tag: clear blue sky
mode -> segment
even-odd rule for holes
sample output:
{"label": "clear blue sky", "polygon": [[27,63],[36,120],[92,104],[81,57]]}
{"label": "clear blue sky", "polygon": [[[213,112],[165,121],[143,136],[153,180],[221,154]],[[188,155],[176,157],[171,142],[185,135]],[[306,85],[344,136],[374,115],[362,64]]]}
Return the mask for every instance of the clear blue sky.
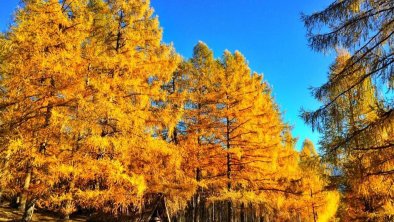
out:
{"label": "clear blue sky", "polygon": [[[317,143],[319,135],[311,131],[310,127],[304,124],[303,120],[299,118],[300,107],[315,108],[320,105],[311,97],[308,87],[321,85],[325,80],[329,64],[332,60],[332,56],[318,53],[311,51],[307,44],[305,36],[306,32],[300,19],[300,13],[303,12],[308,14],[322,9],[331,2],[327,0],[286,0],[280,1],[262,0],[150,0],[164,30],[164,41],[168,43],[172,41],[176,49],[184,58],[190,58],[194,45],[200,40],[208,44],[214,51],[216,57],[220,57],[225,49],[232,51],[239,50],[246,56],[252,69],[259,73],[263,73],[265,78],[273,88],[273,94],[283,113],[285,121],[294,126],[293,135],[299,137],[298,148],[306,137]],[[12,14],[18,4],[19,0],[0,0],[0,30],[5,31],[12,20]]]}

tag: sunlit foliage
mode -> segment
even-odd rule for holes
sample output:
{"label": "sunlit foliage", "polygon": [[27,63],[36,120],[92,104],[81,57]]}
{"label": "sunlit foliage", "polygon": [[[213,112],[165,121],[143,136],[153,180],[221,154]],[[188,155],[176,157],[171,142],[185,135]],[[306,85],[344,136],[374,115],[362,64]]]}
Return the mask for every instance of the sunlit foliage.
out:
{"label": "sunlit foliage", "polygon": [[[301,152],[295,150],[296,139],[291,136],[291,127],[282,120],[281,113],[272,95],[270,87],[261,74],[252,72],[246,59],[240,52],[225,51],[221,58],[216,58],[205,43],[200,42],[195,46],[192,58],[182,61],[172,46],[162,43],[162,31],[148,0],[110,0],[24,0],[16,13],[14,23],[7,32],[0,35],[0,100],[0,195],[19,207],[24,212],[23,221],[30,221],[35,207],[55,212],[67,219],[75,212],[96,212],[118,219],[125,217],[129,220],[141,218],[158,197],[166,197],[165,210],[175,219],[184,219],[188,221],[243,221],[258,220],[285,221],[334,221],[339,199],[339,192],[327,188],[332,171],[321,159],[310,142],[306,141]],[[348,180],[364,196],[370,195],[367,185]],[[379,192],[379,201],[385,201],[382,209],[392,209],[388,197],[392,194]],[[380,156],[372,155],[362,165],[368,167],[376,163]],[[365,121],[377,120],[378,113],[362,116]],[[359,103],[364,112],[375,103]],[[381,137],[389,138],[391,128],[385,128]],[[385,181],[374,180],[363,182],[376,184]]]}
{"label": "sunlit foliage", "polygon": [[393,74],[394,2],[382,0],[373,1],[361,0],[335,1],[322,11],[302,17],[308,30],[310,46],[317,51],[326,52],[334,49],[340,52],[330,70],[327,83],[313,90],[313,96],[324,104],[321,108],[311,112],[303,112],[303,118],[324,135],[321,141],[325,159],[331,164],[337,168],[337,178],[333,180],[344,193],[343,205],[340,215],[346,220],[373,221],[393,221],[393,201],[394,195],[392,187],[394,178],[393,113]]}

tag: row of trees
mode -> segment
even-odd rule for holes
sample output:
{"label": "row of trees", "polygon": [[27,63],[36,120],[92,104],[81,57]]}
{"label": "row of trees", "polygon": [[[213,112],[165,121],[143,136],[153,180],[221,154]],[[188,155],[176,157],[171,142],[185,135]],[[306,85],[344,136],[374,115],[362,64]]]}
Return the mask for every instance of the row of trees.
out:
{"label": "row of trees", "polygon": [[225,51],[221,59],[215,59],[211,50],[202,42],[198,43],[190,60],[182,61],[171,45],[162,44],[162,30],[147,1],[107,0],[24,0],[22,8],[17,11],[13,26],[0,37],[1,109],[0,189],[1,197],[13,201],[24,213],[23,221],[30,221],[35,206],[60,213],[66,219],[73,213],[79,211],[103,212],[118,217],[126,216],[137,219],[157,195],[164,195],[174,220],[185,221],[244,221],[271,220],[328,221],[335,216],[339,198],[338,191],[327,191],[330,166],[322,164],[310,141],[305,141],[303,150],[299,153],[294,148],[295,139],[290,135],[290,127],[282,121],[279,109],[272,98],[268,84],[257,74],[251,72],[246,60],[239,52],[232,53]]}
{"label": "row of trees", "polygon": [[197,181],[197,189],[186,210],[178,213],[178,219],[186,217],[185,222],[194,217],[194,221],[229,221],[234,217],[242,221],[252,221],[254,217],[269,220],[317,220],[319,214],[320,221],[326,221],[334,216],[339,196],[337,192],[326,191],[328,169],[320,164],[319,158],[311,142],[307,140],[300,155],[294,149],[295,140],[291,137],[288,126],[282,122],[278,108],[271,97],[269,88],[260,75],[251,72],[244,57],[238,51],[233,54],[226,51],[221,59],[214,59],[213,52],[201,41],[195,46],[193,56],[190,60],[182,63],[175,74],[177,78],[171,82],[172,89],[176,88],[181,93],[186,92],[185,111],[169,140],[188,150],[187,162],[184,169],[189,169],[188,175]]}

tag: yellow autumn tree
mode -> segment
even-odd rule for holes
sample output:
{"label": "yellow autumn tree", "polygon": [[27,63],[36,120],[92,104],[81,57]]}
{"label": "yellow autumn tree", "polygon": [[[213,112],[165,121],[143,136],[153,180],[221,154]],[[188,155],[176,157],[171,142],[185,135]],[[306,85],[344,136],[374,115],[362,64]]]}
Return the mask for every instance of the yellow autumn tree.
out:
{"label": "yellow autumn tree", "polygon": [[[63,130],[55,123],[59,121],[58,116],[53,114],[71,108],[75,103],[76,99],[67,95],[71,92],[78,92],[80,88],[79,77],[82,68],[81,51],[79,46],[86,36],[81,27],[76,25],[82,22],[83,18],[76,14],[72,17],[66,13],[66,9],[56,1],[23,1],[24,7],[17,12],[14,25],[5,36],[6,47],[2,49],[3,58],[0,65],[1,72],[3,76],[2,84],[6,93],[2,98],[2,129],[6,149],[1,152],[9,157],[8,170],[10,178],[7,182],[7,191],[9,195],[18,196],[20,208],[23,212],[27,202],[32,208],[37,199],[41,205],[41,197],[48,197],[52,186],[57,180],[56,175],[49,173],[51,166],[58,164],[57,156],[63,151],[58,145]],[[31,217],[27,213],[25,219]]]}
{"label": "yellow autumn tree", "polygon": [[[316,221],[328,221],[334,217],[339,193],[325,190],[327,184],[326,169],[310,143],[306,142],[301,155],[294,149],[295,139],[291,136],[290,127],[283,121],[268,84],[261,75],[252,72],[244,56],[240,52],[231,53],[226,51],[222,59],[215,59],[212,51],[201,41],[195,46],[192,58],[181,63],[173,47],[162,42],[162,31],[148,0],[24,0],[15,17],[15,22],[5,34],[0,36],[0,145],[0,195],[16,202],[24,213],[23,221],[30,221],[35,207],[55,212],[67,219],[78,209],[96,212],[111,219],[125,217],[129,220],[141,218],[146,210],[159,198],[165,197],[168,210],[176,218],[198,221],[270,220],[277,221],[295,220]],[[384,205],[375,209],[379,211],[392,209],[392,191],[368,187],[380,183],[387,185],[377,170],[388,170],[391,164],[383,162],[393,154],[379,156],[372,152],[365,154],[362,164],[355,164],[355,158],[361,154],[352,152],[343,164],[366,167],[369,178],[359,183],[361,173],[346,182],[358,194]],[[375,131],[376,140],[387,141],[392,133],[390,127]],[[359,115],[358,122],[375,118],[375,113]],[[363,112],[372,104],[364,103]]]}
{"label": "yellow autumn tree", "polygon": [[328,170],[322,163],[320,157],[316,151],[314,145],[310,140],[306,139],[303,143],[302,149],[300,153],[300,169],[302,173],[301,178],[303,194],[303,205],[304,207],[299,210],[304,221],[313,221],[326,222],[334,220],[339,203],[340,195],[338,191],[328,189],[330,172]]}
{"label": "yellow autumn tree", "polygon": [[[89,31],[90,35],[82,46],[86,70],[83,77],[84,91],[79,101],[75,120],[72,127],[80,139],[78,143],[82,147],[80,151],[84,162],[89,168],[78,176],[77,180],[82,182],[76,196],[82,206],[121,214],[128,213],[134,215],[140,211],[146,200],[152,195],[163,193],[169,196],[169,201],[177,197],[171,193],[179,188],[179,184],[186,179],[179,169],[181,161],[180,153],[174,146],[169,144],[155,133],[158,122],[155,118],[160,114],[153,102],[165,98],[161,85],[168,82],[179,60],[172,47],[161,42],[162,34],[157,17],[152,16],[153,12],[148,1],[119,1],[93,1],[86,6],[91,24]],[[166,124],[171,125],[172,118],[166,117]],[[166,175],[172,175],[166,180],[162,180]]]}
{"label": "yellow autumn tree", "polygon": [[224,164],[221,160],[220,155],[223,151],[222,147],[217,143],[218,137],[217,129],[221,124],[217,114],[219,98],[218,87],[218,78],[222,70],[219,62],[213,57],[213,53],[204,42],[199,42],[194,48],[192,58],[182,64],[179,70],[183,77],[184,82],[183,89],[186,93],[184,105],[184,111],[181,120],[184,128],[180,143],[186,150],[184,169],[186,168],[190,177],[194,178],[197,184],[196,193],[193,199],[189,203],[187,214],[191,214],[194,222],[204,220],[202,217],[207,198],[212,192],[216,184],[216,180],[219,172],[218,168]]}
{"label": "yellow autumn tree", "polygon": [[[24,1],[24,7],[17,13],[16,22],[5,38],[6,46],[12,50],[2,49],[1,73],[5,76],[2,83],[7,92],[2,99],[2,130],[8,134],[3,137],[7,148],[1,152],[10,157],[7,166],[14,166],[7,175],[11,175],[6,190],[11,195],[20,195],[22,209],[28,199],[32,204],[36,201],[42,207],[59,211],[67,218],[78,206],[112,213],[137,212],[143,205],[144,194],[155,193],[171,194],[186,177],[180,173],[180,153],[171,145],[154,135],[156,109],[152,109],[152,100],[162,97],[161,85],[168,81],[178,62],[178,58],[171,46],[161,44],[161,31],[148,1],[136,1],[131,4],[127,1],[60,1]],[[173,175],[166,181],[161,180],[166,175]]]}
{"label": "yellow autumn tree", "polygon": [[286,162],[282,164],[283,160],[291,156],[284,152],[282,136],[287,126],[282,122],[279,111],[271,96],[268,84],[262,80],[262,76],[251,72],[245,59],[239,52],[231,53],[226,51],[223,58],[223,65],[224,71],[220,81],[221,85],[221,117],[223,126],[220,130],[222,147],[226,150],[226,169],[222,169],[226,174],[227,188],[222,190],[219,199],[228,199],[227,214],[227,221],[233,221],[233,205],[236,204],[241,221],[245,221],[245,206],[254,205],[255,208],[260,207],[261,217],[267,207],[273,210],[276,199],[271,199],[283,193],[292,193],[292,191],[285,191],[287,184],[281,184],[282,174],[281,168],[285,167],[289,168]]}
{"label": "yellow autumn tree", "polygon": [[[390,146],[384,145],[390,141],[389,136],[392,132],[391,127],[391,123],[388,119],[383,121],[378,124],[374,123],[379,117],[383,104],[376,95],[376,87],[371,78],[366,78],[360,85],[354,85],[355,80],[364,75],[367,71],[364,67],[360,67],[351,77],[341,79],[338,84],[332,87],[326,97],[321,99],[326,103],[333,103],[328,108],[328,112],[325,119],[329,127],[320,130],[324,133],[325,140],[322,143],[326,159],[335,165],[341,172],[339,185],[345,188],[344,191],[343,205],[341,212],[342,217],[347,219],[358,220],[385,218],[391,217],[393,204],[391,200],[393,194],[390,189],[385,188],[392,183],[393,179],[386,171],[390,171],[392,163],[391,158],[393,154]],[[345,67],[351,56],[346,50],[339,50],[335,63],[331,66],[330,79],[337,78],[338,73]],[[344,93],[340,93],[344,90],[350,88]]]}
{"label": "yellow autumn tree", "polygon": [[[184,152],[184,168],[198,183],[195,197],[189,202],[188,209],[182,213],[178,212],[176,218],[180,219],[184,218],[196,221],[201,220],[228,220],[230,214],[244,221],[251,217],[264,218],[274,217],[275,213],[288,210],[281,200],[290,195],[302,195],[297,189],[292,189],[293,182],[299,175],[297,153],[294,149],[294,141],[289,132],[287,125],[282,122],[279,111],[272,98],[268,84],[257,74],[252,74],[244,57],[238,51],[234,54],[227,52],[221,65],[213,57],[212,51],[203,43],[199,42],[194,49],[194,55],[189,61],[180,65],[170,85],[171,93],[176,89],[185,93],[184,112],[175,130],[175,134],[169,135],[169,140],[177,144]],[[225,212],[220,209],[228,208],[231,203],[231,211]],[[202,199],[205,204],[198,204]]]}
{"label": "yellow autumn tree", "polygon": [[[302,17],[308,32],[308,41],[313,49],[320,52],[334,51],[338,47],[342,47],[349,51],[342,55],[338,55],[330,71],[326,82],[313,90],[313,96],[324,104],[318,109],[304,113],[304,119],[316,129],[325,133],[322,145],[330,162],[338,166],[343,177],[342,186],[347,194],[344,200],[343,215],[344,220],[373,221],[392,221],[394,216],[393,207],[393,191],[392,186],[394,177],[393,158],[394,154],[393,137],[393,62],[392,63],[394,17],[392,11],[394,2],[382,0],[370,1],[354,0],[350,1],[334,1],[324,9]],[[380,102],[375,102],[377,94]],[[332,128],[331,132],[327,133],[327,128]]]}

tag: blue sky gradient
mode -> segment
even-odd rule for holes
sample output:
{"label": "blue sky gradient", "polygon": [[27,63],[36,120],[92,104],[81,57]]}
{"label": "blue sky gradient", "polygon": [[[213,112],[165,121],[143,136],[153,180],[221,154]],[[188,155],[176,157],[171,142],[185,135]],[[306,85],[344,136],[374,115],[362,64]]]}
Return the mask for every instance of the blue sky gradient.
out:
{"label": "blue sky gradient", "polygon": [[[284,119],[294,127],[293,135],[299,138],[297,149],[301,146],[303,140],[308,137],[317,144],[319,137],[318,133],[313,133],[310,127],[306,125],[299,116],[301,106],[310,109],[316,108],[320,105],[312,97],[308,89],[311,86],[318,86],[325,82],[329,64],[333,61],[332,54],[326,55],[314,52],[307,46],[306,31],[300,18],[301,12],[308,14],[325,8],[331,1],[325,0],[286,0],[282,1],[260,0],[151,0],[151,4],[159,18],[161,25],[164,30],[164,42],[173,43],[178,53],[187,59],[191,56],[193,47],[200,40],[206,43],[214,52],[216,57],[220,57],[225,49],[232,51],[238,50],[244,54],[247,59],[252,70],[263,74],[273,89],[273,94],[283,113]],[[17,7],[19,0],[0,0],[0,31],[6,31],[12,21],[13,12]]]}

